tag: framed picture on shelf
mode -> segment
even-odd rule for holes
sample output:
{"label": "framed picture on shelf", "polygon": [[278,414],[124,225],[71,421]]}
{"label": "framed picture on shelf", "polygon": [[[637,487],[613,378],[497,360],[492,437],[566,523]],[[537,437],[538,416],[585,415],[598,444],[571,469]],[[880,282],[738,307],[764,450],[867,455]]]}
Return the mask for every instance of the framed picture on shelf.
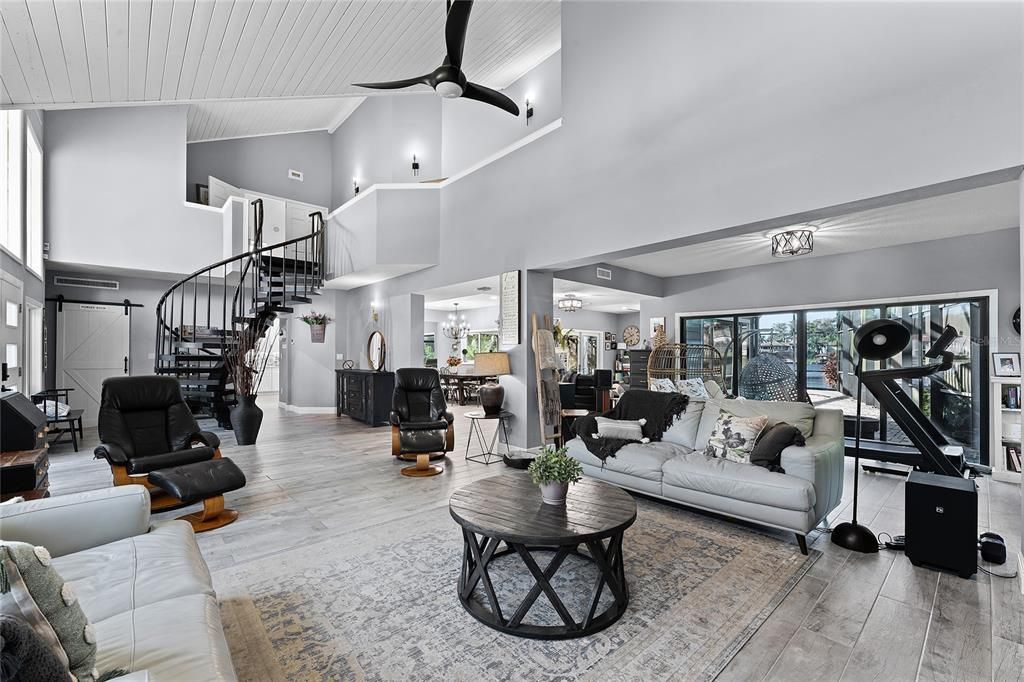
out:
{"label": "framed picture on shelf", "polygon": [[996,377],[1021,377],[1021,364],[1019,352],[1008,352],[1006,353],[993,353],[993,372]]}
{"label": "framed picture on shelf", "polygon": [[665,332],[665,317],[654,317],[650,318],[650,338],[653,339],[657,336],[659,332]]}

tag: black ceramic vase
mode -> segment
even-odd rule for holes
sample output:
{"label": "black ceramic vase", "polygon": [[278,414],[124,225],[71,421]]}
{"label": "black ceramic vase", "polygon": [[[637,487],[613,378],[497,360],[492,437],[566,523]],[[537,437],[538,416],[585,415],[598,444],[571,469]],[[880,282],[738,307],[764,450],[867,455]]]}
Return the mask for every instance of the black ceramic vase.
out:
{"label": "black ceramic vase", "polygon": [[487,415],[497,415],[501,411],[504,399],[504,388],[500,385],[494,382],[490,382],[481,386],[478,391],[481,406]]}
{"label": "black ceramic vase", "polygon": [[263,410],[255,404],[256,396],[238,396],[236,405],[231,408],[230,417],[237,445],[250,445],[256,442],[263,417]]}

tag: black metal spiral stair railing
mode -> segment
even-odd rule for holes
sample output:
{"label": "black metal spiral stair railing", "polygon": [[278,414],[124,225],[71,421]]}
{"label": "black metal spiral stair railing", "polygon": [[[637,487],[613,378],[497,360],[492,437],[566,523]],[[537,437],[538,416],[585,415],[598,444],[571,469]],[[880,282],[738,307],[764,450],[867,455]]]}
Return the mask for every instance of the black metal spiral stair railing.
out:
{"label": "black metal spiral stair railing", "polygon": [[156,307],[157,323],[155,373],[175,375],[180,380],[184,394],[193,412],[216,418],[220,426],[230,429],[229,408],[236,402],[226,354],[237,349],[243,334],[250,338],[262,338],[279,314],[291,313],[295,304],[310,303],[324,285],[326,232],[322,213],[310,213],[311,229],[309,234],[271,245],[263,245],[263,203],[258,199],[252,202],[254,233],[247,252],[211,264],[178,281],[163,294]]}

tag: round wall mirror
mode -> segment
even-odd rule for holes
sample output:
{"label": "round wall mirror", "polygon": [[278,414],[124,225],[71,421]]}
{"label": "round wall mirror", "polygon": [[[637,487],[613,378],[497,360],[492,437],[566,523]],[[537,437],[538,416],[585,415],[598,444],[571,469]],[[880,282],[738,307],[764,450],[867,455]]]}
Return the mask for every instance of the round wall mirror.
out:
{"label": "round wall mirror", "polygon": [[386,357],[386,341],[381,331],[373,331],[368,339],[367,346],[367,355],[370,368],[375,371],[381,371],[384,369]]}

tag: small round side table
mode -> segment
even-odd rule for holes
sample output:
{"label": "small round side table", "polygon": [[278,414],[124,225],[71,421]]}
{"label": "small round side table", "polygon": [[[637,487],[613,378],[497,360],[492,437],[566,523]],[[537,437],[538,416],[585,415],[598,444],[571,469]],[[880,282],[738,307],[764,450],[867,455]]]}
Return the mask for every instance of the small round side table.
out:
{"label": "small round side table", "polygon": [[[498,414],[489,415],[482,411],[472,411],[464,414],[470,421],[470,437],[467,438],[465,460],[488,464],[502,460],[503,454],[510,454],[506,421],[513,415],[510,411],[502,410]],[[488,443],[480,423],[487,420],[494,420],[498,422],[492,437]],[[498,440],[499,431],[504,435],[506,453],[502,453],[495,450],[495,446]],[[469,455],[470,446],[474,433],[482,453]]]}

